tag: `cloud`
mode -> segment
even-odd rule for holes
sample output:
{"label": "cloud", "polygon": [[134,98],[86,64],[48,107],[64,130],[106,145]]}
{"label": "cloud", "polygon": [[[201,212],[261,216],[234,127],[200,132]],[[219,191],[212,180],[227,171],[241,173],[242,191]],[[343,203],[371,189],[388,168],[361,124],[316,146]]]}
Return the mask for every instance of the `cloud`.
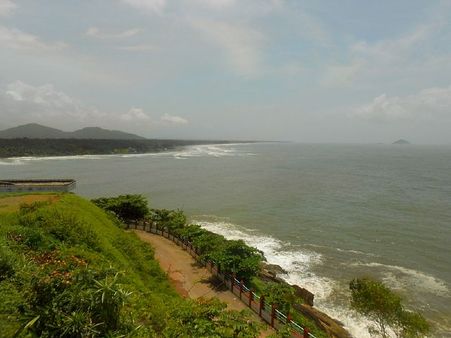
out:
{"label": "cloud", "polygon": [[213,9],[222,9],[226,7],[228,7],[235,4],[236,2],[236,0],[195,0],[195,2]]}
{"label": "cloud", "polygon": [[132,107],[127,113],[120,115],[120,119],[124,120],[125,121],[134,121],[138,120],[141,121],[150,120],[150,117],[146,114],[142,108],[138,108]]}
{"label": "cloud", "polygon": [[158,49],[158,48],[152,45],[146,44],[136,44],[138,45],[120,46],[116,48],[122,50],[126,51],[139,52],[150,51],[154,51]]}
{"label": "cloud", "polygon": [[48,50],[60,50],[66,48],[67,44],[60,42],[44,42],[38,37],[34,35],[27,33],[21,31],[17,29],[11,29],[6,27],[0,26],[0,45],[7,48],[23,50],[39,50],[43,51]]}
{"label": "cloud", "polygon": [[15,3],[11,0],[0,0],[0,16],[6,16],[12,13],[13,10],[17,7]]}
{"label": "cloud", "polygon": [[241,76],[252,77],[260,74],[263,68],[262,55],[262,49],[265,39],[263,35],[258,31],[245,25],[221,21],[203,20],[191,20],[192,26],[201,32],[209,42],[222,49],[225,54],[226,60],[228,64],[234,72]]}
{"label": "cloud", "polygon": [[91,27],[86,31],[86,35],[94,38],[103,39],[115,39],[126,38],[134,36],[140,33],[142,30],[138,28],[134,28],[120,32],[114,33],[107,33],[103,32],[97,27]]}
{"label": "cloud", "polygon": [[385,123],[406,120],[420,120],[447,119],[451,119],[451,86],[443,88],[435,87],[422,90],[416,94],[402,97],[398,96],[388,96],[384,94],[373,99],[370,103],[362,105],[354,109],[350,116],[356,118],[373,122]]}
{"label": "cloud", "polygon": [[18,123],[27,123],[31,121],[54,124],[60,122],[62,125],[73,122],[81,122],[90,119],[102,118],[105,114],[99,112],[97,109],[84,105],[78,100],[57,89],[51,84],[46,84],[38,86],[34,86],[20,81],[16,81],[7,85],[5,90],[0,93],[0,115],[2,121],[7,121],[11,124]]}
{"label": "cloud", "polygon": [[170,115],[166,113],[160,118],[161,121],[166,122],[173,124],[180,124],[185,125],[183,124],[188,124],[189,122],[188,120],[179,116],[176,116]]}
{"label": "cloud", "polygon": [[166,5],[166,0],[120,0],[124,3],[137,9],[151,11],[149,12],[154,12],[158,14],[161,14]]}

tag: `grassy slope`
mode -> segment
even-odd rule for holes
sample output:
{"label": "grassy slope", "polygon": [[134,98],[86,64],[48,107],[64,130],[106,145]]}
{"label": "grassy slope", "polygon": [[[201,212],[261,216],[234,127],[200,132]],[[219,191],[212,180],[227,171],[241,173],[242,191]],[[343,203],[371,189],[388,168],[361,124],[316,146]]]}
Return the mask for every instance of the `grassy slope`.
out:
{"label": "grassy slope", "polygon": [[[63,280],[70,277],[83,270],[104,271],[111,269],[120,272],[120,282],[126,290],[133,292],[126,308],[123,312],[132,317],[130,321],[158,330],[159,323],[164,322],[170,307],[181,301],[169,284],[165,275],[153,257],[153,253],[150,247],[139,240],[134,234],[125,232],[117,226],[112,218],[91,203],[75,195],[63,194],[59,200],[22,216],[17,212],[0,212],[0,325],[1,329],[0,336],[9,337],[27,320],[25,312],[19,309],[29,307],[30,299],[30,290],[35,280],[46,280],[47,276],[56,276]],[[34,225],[43,219],[47,219],[39,226]],[[50,252],[53,255],[49,258],[45,255]],[[8,266],[12,267],[13,272],[8,271]]]}

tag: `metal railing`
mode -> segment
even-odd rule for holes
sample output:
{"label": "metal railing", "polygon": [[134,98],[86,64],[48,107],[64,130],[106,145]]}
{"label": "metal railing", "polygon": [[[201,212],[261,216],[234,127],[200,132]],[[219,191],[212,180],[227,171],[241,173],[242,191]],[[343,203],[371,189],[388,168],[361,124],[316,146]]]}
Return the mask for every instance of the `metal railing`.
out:
{"label": "metal railing", "polygon": [[[243,281],[238,280],[235,276],[222,273],[216,264],[210,260],[202,263],[211,273],[225,284],[227,288],[254,312],[263,320],[272,327],[277,330],[287,325],[292,328],[292,337],[301,338],[316,338],[313,334],[309,332],[308,328],[300,325],[291,319],[290,314],[285,314],[277,309],[276,305],[265,302],[264,296],[260,296],[245,285]],[[199,255],[195,247],[190,242],[178,237],[171,233],[166,229],[162,230],[156,227],[156,225],[148,222],[129,223],[128,228],[141,230],[162,236],[172,241],[190,254],[195,259],[199,262]]]}

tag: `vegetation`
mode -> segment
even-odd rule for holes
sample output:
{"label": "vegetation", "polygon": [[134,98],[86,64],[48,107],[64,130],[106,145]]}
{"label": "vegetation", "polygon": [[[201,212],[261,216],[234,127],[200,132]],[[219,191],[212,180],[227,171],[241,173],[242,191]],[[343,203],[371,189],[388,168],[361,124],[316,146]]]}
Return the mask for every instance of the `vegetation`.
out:
{"label": "vegetation", "polygon": [[111,212],[123,222],[128,222],[134,220],[139,220],[144,218],[149,214],[148,204],[147,200],[143,196],[139,195],[119,195],[121,196],[110,198],[100,198],[92,200],[92,202],[101,208],[107,211]]}
{"label": "vegetation", "polygon": [[[186,225],[187,219],[182,210],[155,209],[151,209],[149,213],[149,221],[154,222],[159,229],[166,229],[178,237],[190,242],[196,249],[202,262],[213,261],[219,267],[221,271],[227,274],[235,274],[236,278],[243,281],[248,285],[252,286],[260,295],[264,295],[268,304],[276,304],[279,310],[287,313],[292,309],[294,304],[303,302],[295,296],[294,291],[288,284],[278,283],[268,283],[258,278],[261,262],[265,259],[262,253],[256,249],[247,245],[241,240],[228,240],[223,236],[211,232],[202,228],[198,225],[192,224]],[[298,323],[311,329],[315,336],[319,338],[326,337],[325,333],[311,320],[301,315],[300,313],[293,311],[292,318]],[[117,198],[113,197],[108,199],[102,199],[101,204],[94,200],[99,206],[104,207],[115,203]],[[291,332],[290,327],[284,331]],[[133,196],[126,197],[132,200]]]}
{"label": "vegetation", "polygon": [[99,139],[45,139],[17,138],[15,139],[0,139],[0,158],[27,156],[60,156],[79,155],[120,154],[149,153],[158,152],[175,149],[183,146],[204,144],[227,143],[227,141],[165,140],[146,139],[140,140]]}
{"label": "vegetation", "polygon": [[[176,211],[171,214],[174,221],[170,217],[163,225],[177,235],[191,242],[198,251],[202,261],[212,260],[218,266],[222,272],[229,274],[233,274],[240,280],[249,281],[252,277],[256,276],[260,269],[260,265],[264,257],[258,250],[245,244],[243,240],[227,240],[222,236],[201,228],[199,225],[186,225],[182,221],[183,217],[180,215],[180,211]],[[161,217],[154,211],[152,220],[157,220]]]}
{"label": "vegetation", "polygon": [[381,282],[368,278],[363,278],[359,279],[355,279],[350,282],[350,286],[352,298],[351,303],[352,307],[358,312],[372,319],[377,325],[369,328],[370,334],[379,334],[383,337],[389,337],[388,331],[390,327],[398,337],[422,337],[426,335],[430,329],[429,325],[422,315],[405,309],[402,303],[402,298],[386,286]]}
{"label": "vegetation", "polygon": [[291,309],[293,305],[297,300],[295,296],[294,289],[287,284],[279,283],[267,283],[264,288],[262,295],[265,296],[265,301],[271,304],[277,304],[278,309],[283,312],[287,313],[291,312]]}
{"label": "vegetation", "polygon": [[213,337],[257,337],[258,328],[255,323],[250,322],[248,314],[224,310],[226,306],[214,301],[201,303],[180,298],[170,285],[165,274],[154,259],[152,249],[134,235],[117,227],[111,216],[88,201],[71,194],[65,194],[49,202],[44,201],[22,206],[16,211],[0,212],[0,328],[0,337],[28,337],[32,336],[53,337],[158,337],[191,336],[195,329],[198,336]]}

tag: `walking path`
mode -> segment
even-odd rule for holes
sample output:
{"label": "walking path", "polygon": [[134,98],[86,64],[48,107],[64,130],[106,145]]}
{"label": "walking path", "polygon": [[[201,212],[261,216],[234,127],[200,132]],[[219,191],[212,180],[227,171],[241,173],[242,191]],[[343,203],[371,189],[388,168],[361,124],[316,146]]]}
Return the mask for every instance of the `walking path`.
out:
{"label": "walking path", "polygon": [[[213,280],[210,272],[205,268],[196,263],[189,253],[181,248],[171,241],[161,236],[139,230],[133,230],[138,236],[142,240],[150,244],[155,249],[155,257],[159,262],[161,267],[168,275],[169,279],[180,295],[194,299],[202,297],[207,298],[211,298],[216,297],[227,304],[228,309],[239,310],[250,309],[218,281],[210,282]],[[270,328],[260,337],[264,337],[275,332]],[[256,320],[261,321],[258,316],[252,313]]]}

